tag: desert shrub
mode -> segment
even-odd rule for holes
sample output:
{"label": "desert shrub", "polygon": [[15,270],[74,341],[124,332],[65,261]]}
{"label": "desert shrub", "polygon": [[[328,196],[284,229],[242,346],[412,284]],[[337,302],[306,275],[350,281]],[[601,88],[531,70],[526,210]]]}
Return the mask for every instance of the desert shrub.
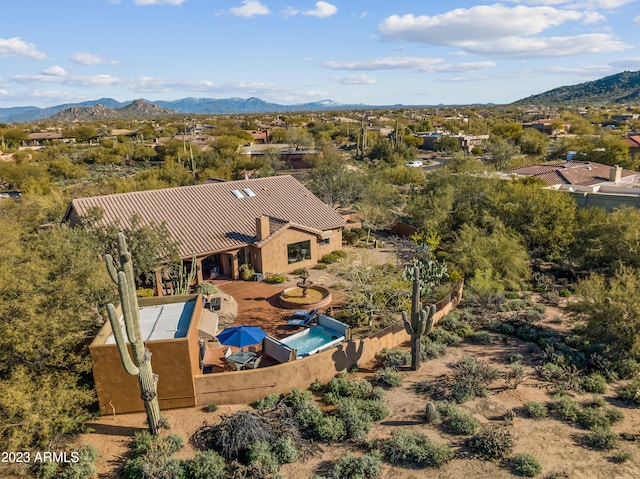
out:
{"label": "desert shrub", "polygon": [[411,362],[411,355],[410,351],[397,349],[395,350],[390,350],[385,348],[377,355],[382,367],[387,368],[399,369],[400,368],[407,365]]}
{"label": "desert shrub", "polygon": [[78,462],[71,462],[68,467],[55,477],[62,479],[89,479],[96,472],[96,468],[94,464],[95,460],[99,457],[99,452],[97,448],[90,445],[79,447],[78,452]]}
{"label": "desert shrub", "polygon": [[370,382],[362,379],[358,379],[350,380],[344,377],[337,376],[333,378],[325,385],[324,390],[323,402],[326,404],[335,404],[339,399],[344,397],[365,398],[371,395],[373,388]]}
{"label": "desert shrub", "polygon": [[250,445],[247,452],[247,462],[252,468],[254,477],[268,477],[278,471],[280,464],[276,455],[272,449],[270,443],[264,440],[260,440],[252,443]]}
{"label": "desert shrub", "polygon": [[252,266],[247,263],[245,263],[240,266],[239,271],[241,279],[248,281],[254,280],[256,276],[255,271]]}
{"label": "desert shrub", "polygon": [[347,397],[340,399],[336,406],[335,413],[344,422],[346,437],[357,439],[365,439],[371,426],[371,419],[369,415],[361,409],[362,404],[362,400]]}
{"label": "desert shrub", "polygon": [[505,382],[509,388],[515,389],[523,382],[525,378],[524,371],[524,366],[519,362],[514,362],[510,364],[509,371],[504,374],[504,378]]}
{"label": "desert shrub", "polygon": [[581,379],[579,383],[582,390],[586,392],[601,394],[605,393],[607,388],[607,382],[605,377],[597,373],[593,373]]}
{"label": "desert shrub", "polygon": [[279,463],[284,464],[292,463],[298,460],[300,453],[294,442],[290,437],[286,436],[282,436],[273,444],[273,450]]}
{"label": "desert shrub", "polygon": [[144,477],[151,477],[159,479],[178,479],[183,478],[185,473],[182,461],[172,458],[171,455],[182,447],[184,443],[181,437],[174,434],[165,437],[155,436],[145,431],[144,433],[137,433],[134,437],[134,444],[132,456],[124,465],[121,475],[122,479],[138,479]]}
{"label": "desert shrub", "polygon": [[458,344],[462,341],[461,337],[456,334],[446,330],[446,329],[437,327],[439,328],[434,328],[432,332],[427,336],[432,341],[438,343],[444,344],[448,346]]}
{"label": "desert shrub", "polygon": [[498,377],[498,370],[494,367],[483,361],[478,361],[474,358],[470,356],[466,356],[453,365],[453,379],[455,384],[452,389],[452,395],[458,403],[464,402],[478,396],[486,396],[489,384]]}
{"label": "desert shrub", "polygon": [[211,403],[204,407],[204,410],[207,412],[216,412],[218,409],[218,405],[214,403]]}
{"label": "desert shrub", "polygon": [[640,372],[640,365],[635,359],[629,358],[625,358],[617,361],[612,364],[614,371],[619,379],[627,380],[635,378]]}
{"label": "desert shrub", "polygon": [[609,428],[611,423],[608,417],[604,413],[601,409],[589,408],[585,408],[579,412],[577,422],[580,426],[586,429],[594,431],[603,428]]}
{"label": "desert shrub", "polygon": [[635,379],[625,386],[618,394],[619,398],[627,402],[635,403],[636,404],[640,404],[640,380]]}
{"label": "desert shrub", "polygon": [[216,451],[210,450],[205,451],[198,451],[192,459],[184,461],[184,466],[188,479],[224,479],[227,477],[226,470],[226,464],[223,458]]}
{"label": "desert shrub", "polygon": [[322,441],[330,443],[340,440],[346,435],[346,432],[344,422],[340,417],[332,416],[323,416],[317,420],[314,425],[314,435]]}
{"label": "desert shrub", "polygon": [[592,433],[586,436],[584,440],[586,445],[591,448],[599,450],[609,450],[613,449],[618,445],[619,439],[618,434],[605,427],[601,427],[594,429]]}
{"label": "desert shrub", "polygon": [[609,420],[611,424],[614,424],[620,422],[624,419],[624,413],[619,409],[612,407],[611,408],[607,408],[604,412],[604,413]]}
{"label": "desert shrub", "polygon": [[563,396],[551,403],[551,408],[556,416],[560,419],[565,421],[574,423],[577,422],[582,409],[579,403],[572,398],[567,396]]}
{"label": "desert shrub", "polygon": [[270,284],[277,284],[284,283],[287,279],[287,278],[285,274],[273,274],[264,281]]}
{"label": "desert shrub", "polygon": [[614,454],[611,458],[611,459],[614,463],[621,464],[627,462],[633,458],[633,454],[629,451],[627,450],[621,450],[614,453]]}
{"label": "desert shrub", "polygon": [[522,476],[529,477],[534,477],[542,472],[542,467],[540,463],[536,457],[530,454],[526,453],[519,453],[514,456],[511,460],[511,464],[514,471],[518,474]]}
{"label": "desert shrub", "polygon": [[219,291],[217,287],[212,283],[208,282],[203,282],[196,285],[194,291],[195,294],[209,295],[218,293]]}
{"label": "desert shrub", "polygon": [[320,260],[322,263],[329,264],[335,263],[341,259],[346,257],[346,252],[342,250],[336,250],[334,251],[326,254],[322,256],[321,260]]}
{"label": "desert shrub", "polygon": [[450,332],[455,334],[461,338],[467,337],[473,334],[473,328],[466,322],[459,319],[459,314],[455,309],[442,318],[438,323],[438,326]]}
{"label": "desert shrub", "polygon": [[522,409],[525,415],[533,419],[540,419],[544,418],[548,416],[548,408],[543,404],[539,402],[535,401],[531,401],[524,404]]}
{"label": "desert shrub", "polygon": [[302,404],[306,403],[313,402],[312,395],[310,391],[306,390],[302,390],[295,388],[288,393],[284,395],[282,399],[284,404],[294,409],[295,410],[299,408]]}
{"label": "desert shrub", "polygon": [[391,438],[383,442],[382,446],[383,456],[385,460],[395,465],[402,465],[422,467],[439,467],[444,464],[449,462],[455,456],[453,451],[449,446],[430,440],[426,435],[404,428],[393,431]]}
{"label": "desert shrub", "polygon": [[328,266],[327,265],[322,263],[318,263],[312,267],[312,269],[317,270],[326,270]]}
{"label": "desert shrub", "polygon": [[342,237],[343,241],[352,246],[356,244],[359,239],[359,237],[357,233],[353,231],[349,230],[344,230],[342,233]]}
{"label": "desert shrub", "polygon": [[361,479],[378,478],[381,474],[381,459],[379,451],[371,451],[371,452],[358,456],[348,452],[339,457],[331,470],[327,479]]}
{"label": "desert shrub", "polygon": [[393,368],[388,367],[377,370],[375,376],[375,382],[380,386],[386,388],[393,388],[397,387],[401,385],[403,380],[402,376]]}
{"label": "desert shrub", "polygon": [[352,327],[358,327],[363,325],[367,323],[369,319],[367,315],[363,310],[356,308],[348,308],[337,312],[332,316],[337,320],[347,324]]}
{"label": "desert shrub", "polygon": [[280,395],[276,394],[271,394],[267,396],[258,400],[254,401],[250,404],[251,406],[259,411],[264,411],[274,409],[277,405],[280,400]]}
{"label": "desert shrub", "polygon": [[518,363],[522,363],[524,357],[521,353],[517,352],[510,354],[508,360],[510,364]]}
{"label": "desert shrub", "polygon": [[387,404],[380,400],[374,400],[368,399],[359,401],[359,406],[362,412],[366,414],[372,421],[379,421],[389,416],[389,410]]}
{"label": "desert shrub", "polygon": [[467,445],[473,452],[482,457],[488,459],[499,459],[509,455],[512,451],[514,446],[514,439],[512,433],[502,426],[490,426],[485,428],[467,440]]}
{"label": "desert shrub", "polygon": [[493,343],[493,338],[491,334],[487,331],[477,331],[469,336],[468,338],[471,342],[479,344],[489,344]]}
{"label": "desert shrub", "polygon": [[444,419],[443,424],[444,429],[451,434],[462,435],[471,435],[475,433],[480,426],[480,421],[472,415],[458,411],[449,415]]}
{"label": "desert shrub", "polygon": [[447,345],[433,341],[428,337],[423,337],[421,341],[421,359],[424,360],[434,359],[441,356],[445,353]]}
{"label": "desert shrub", "polygon": [[436,405],[438,414],[443,417],[448,417],[459,412],[458,406],[455,402],[443,400],[444,401],[438,401]]}
{"label": "desert shrub", "polygon": [[313,429],[318,421],[320,421],[323,416],[322,410],[312,401],[300,403],[294,412],[294,417],[301,430]]}

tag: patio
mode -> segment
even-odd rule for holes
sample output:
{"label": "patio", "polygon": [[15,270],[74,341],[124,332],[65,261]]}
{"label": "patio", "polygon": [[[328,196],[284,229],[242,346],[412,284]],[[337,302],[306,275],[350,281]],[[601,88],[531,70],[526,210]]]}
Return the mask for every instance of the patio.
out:
{"label": "patio", "polygon": [[[221,309],[219,313],[219,332],[226,327],[240,325],[259,326],[270,336],[280,339],[299,331],[300,327],[286,326],[286,320],[293,310],[283,308],[279,305],[278,296],[283,289],[294,284],[298,280],[291,276],[288,282],[277,284],[269,284],[264,282],[244,281],[238,281],[216,282],[216,285],[223,294]],[[212,373],[231,371],[224,358],[224,351],[228,348],[215,341],[210,341],[203,362]],[[313,280],[316,284],[326,278],[325,271],[313,271]],[[259,367],[263,367],[276,364],[267,357],[263,357]],[[338,306],[339,300],[334,297],[332,303],[321,310],[323,313],[327,308]],[[260,353],[262,346],[258,344],[250,349]],[[232,352],[238,352],[238,348],[230,347]]]}

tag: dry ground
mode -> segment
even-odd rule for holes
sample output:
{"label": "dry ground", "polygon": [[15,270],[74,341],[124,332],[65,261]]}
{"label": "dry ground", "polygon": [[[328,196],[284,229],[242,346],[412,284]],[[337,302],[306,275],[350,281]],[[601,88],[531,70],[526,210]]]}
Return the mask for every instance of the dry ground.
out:
{"label": "dry ground", "polygon": [[[483,423],[503,423],[503,413],[510,409],[516,410],[528,401],[548,402],[552,400],[549,384],[538,380],[534,370],[536,356],[529,354],[526,343],[511,337],[505,339],[496,334],[497,341],[489,345],[479,345],[466,342],[459,346],[449,347],[443,357],[423,363],[419,371],[401,371],[404,381],[401,387],[387,391],[386,400],[390,410],[390,416],[374,426],[369,435],[369,439],[389,437],[398,427],[407,427],[424,433],[434,439],[451,445],[456,451],[456,457],[448,464],[439,469],[406,469],[384,464],[382,478],[411,479],[426,476],[445,479],[502,478],[514,477],[511,470],[498,462],[490,462],[475,458],[464,447],[464,438],[443,433],[437,424],[425,425],[419,417],[429,396],[415,391],[416,383],[435,379],[450,372],[449,365],[467,354],[491,363],[506,372],[508,366],[508,356],[517,351],[525,356],[526,380],[515,389],[507,389],[503,380],[494,381],[488,396],[462,404],[460,408],[472,413]],[[588,449],[581,442],[587,431],[551,418],[538,420],[517,416],[509,427],[516,439],[515,453],[526,452],[535,455],[543,465],[542,477],[593,479],[610,478],[640,478],[640,445],[636,442],[621,441],[618,450],[626,450],[632,454],[632,459],[622,464],[617,464],[610,460],[616,451],[606,452]],[[102,455],[97,464],[100,470],[98,478],[113,479],[118,477],[116,471],[126,457],[132,431],[144,428],[144,414],[134,414],[115,417],[106,417],[94,424],[95,432],[81,436],[81,442],[93,444],[98,447]],[[282,477],[294,479],[311,478],[329,465],[341,454],[350,448],[357,453],[356,444],[318,445],[316,455],[298,463],[282,466],[281,471]],[[170,433],[176,433],[187,439],[204,421],[214,423],[242,406],[221,406],[216,413],[208,413],[198,408],[167,411],[164,413],[171,425]],[[609,403],[624,410],[625,420],[613,427],[616,432],[638,432],[640,428],[640,410],[628,407],[616,399],[617,386],[611,385],[604,396]],[[544,321],[558,326],[552,319],[564,313],[557,308],[548,308]],[[366,377],[373,377],[372,365],[363,365],[355,375]],[[188,444],[177,456],[186,458],[194,454],[194,450]],[[592,394],[575,394],[579,401],[589,401]]]}

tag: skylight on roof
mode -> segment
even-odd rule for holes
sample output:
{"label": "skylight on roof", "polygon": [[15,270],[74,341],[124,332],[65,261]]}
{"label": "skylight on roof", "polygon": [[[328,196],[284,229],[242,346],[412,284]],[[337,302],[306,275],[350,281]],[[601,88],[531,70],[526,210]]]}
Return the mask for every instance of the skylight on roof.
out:
{"label": "skylight on roof", "polygon": [[254,197],[257,195],[249,188],[243,188],[244,193],[249,197]]}
{"label": "skylight on roof", "polygon": [[239,199],[243,199],[244,197],[244,196],[239,190],[235,189],[233,190],[231,190],[231,192],[235,197]]}

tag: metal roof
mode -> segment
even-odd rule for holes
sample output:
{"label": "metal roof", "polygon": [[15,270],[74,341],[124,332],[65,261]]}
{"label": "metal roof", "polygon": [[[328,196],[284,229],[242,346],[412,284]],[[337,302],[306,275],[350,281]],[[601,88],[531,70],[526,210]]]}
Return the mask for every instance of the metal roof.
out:
{"label": "metal roof", "polygon": [[[133,215],[138,215],[144,224],[165,224],[174,239],[178,241],[181,256],[201,255],[240,247],[256,243],[256,217],[269,216],[271,234],[282,228],[299,226],[312,231],[321,231],[343,227],[343,218],[290,175],[254,179],[213,183],[173,188],[108,195],[77,199],[72,200],[65,216],[65,221],[73,218],[72,211],[81,217],[93,207],[100,207],[104,212],[101,224],[114,224],[117,220],[123,229],[128,228]],[[256,196],[247,196],[244,192],[248,187]],[[231,190],[237,190],[242,193],[242,198],[236,197]]]}

